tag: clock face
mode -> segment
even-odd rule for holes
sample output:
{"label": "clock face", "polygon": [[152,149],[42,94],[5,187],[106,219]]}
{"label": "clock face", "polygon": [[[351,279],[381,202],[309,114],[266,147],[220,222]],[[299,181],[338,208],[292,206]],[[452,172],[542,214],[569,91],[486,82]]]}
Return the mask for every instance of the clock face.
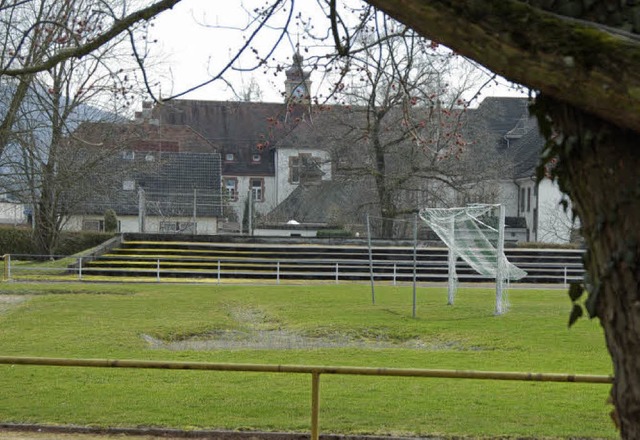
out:
{"label": "clock face", "polygon": [[292,96],[298,98],[302,98],[304,97],[306,93],[306,89],[304,85],[302,84],[301,84],[297,86],[293,89]]}

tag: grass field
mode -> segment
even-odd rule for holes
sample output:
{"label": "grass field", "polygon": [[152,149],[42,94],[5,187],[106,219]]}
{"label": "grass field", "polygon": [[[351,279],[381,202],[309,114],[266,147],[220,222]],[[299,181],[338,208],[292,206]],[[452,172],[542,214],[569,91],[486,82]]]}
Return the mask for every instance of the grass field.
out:
{"label": "grass field", "polygon": [[[360,366],[597,374],[611,374],[611,366],[598,323],[583,319],[567,330],[570,302],[563,290],[510,290],[511,311],[504,316],[494,317],[492,289],[460,289],[455,306],[446,306],[446,290],[439,288],[418,288],[418,317],[411,318],[411,287],[380,286],[376,290],[376,305],[372,305],[369,285],[275,286],[239,286],[160,284],[85,284],[5,283],[0,285],[0,355],[167,360],[244,363]],[[136,427],[143,426],[195,429],[216,429],[309,432],[310,414],[310,379],[309,375],[248,373],[71,368],[33,366],[0,366],[0,422]],[[320,425],[322,433],[402,435],[420,436],[433,435],[480,437],[496,436],[550,438],[616,438],[606,402],[610,386],[600,385],[322,375]]]}

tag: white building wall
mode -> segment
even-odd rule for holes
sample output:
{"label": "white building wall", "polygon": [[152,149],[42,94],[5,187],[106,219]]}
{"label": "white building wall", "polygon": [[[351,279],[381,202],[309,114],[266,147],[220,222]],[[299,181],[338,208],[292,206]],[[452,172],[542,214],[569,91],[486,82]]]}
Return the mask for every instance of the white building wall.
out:
{"label": "white building wall", "polygon": [[549,179],[545,179],[539,183],[538,192],[539,196],[538,203],[538,210],[539,214],[538,221],[538,241],[549,243],[568,243],[571,239],[571,233],[573,226],[571,216],[570,203],[566,212],[560,202],[564,197],[557,184]]}
{"label": "white building wall", "polygon": [[320,168],[323,173],[322,180],[329,181],[332,179],[332,170],[329,152],[318,149],[306,148],[277,148],[275,155],[276,175],[275,177],[276,181],[275,206],[284,201],[299,185],[299,183],[291,183],[289,177],[289,168],[290,158],[302,154],[309,154],[315,157],[320,158],[321,162]]}
{"label": "white building wall", "polygon": [[517,192],[517,205],[516,216],[525,218],[526,224],[526,237],[525,241],[529,242],[533,242],[537,241],[537,224],[535,219],[537,218],[537,186],[534,178],[526,178],[524,179],[520,179],[515,182],[515,189]]}
{"label": "white building wall", "polygon": [[512,182],[504,182],[501,187],[501,202],[506,206],[506,216],[519,216],[525,218],[527,227],[526,241],[535,242],[558,243],[569,243],[572,227],[570,213],[565,213],[559,203],[562,198],[562,194],[555,182],[545,179],[537,185],[534,178],[527,178]]}
{"label": "white building wall", "polygon": [[499,193],[498,202],[499,203],[505,206],[505,216],[510,217],[519,217],[518,203],[519,199],[518,191],[518,187],[516,183],[512,181],[500,181]]}
{"label": "white building wall", "polygon": [[265,214],[274,209],[277,204],[276,199],[276,181],[274,176],[236,176],[226,175],[223,177],[232,177],[237,179],[237,189],[238,195],[237,200],[228,202],[230,206],[236,214],[238,222],[242,222],[243,213],[250,186],[251,179],[263,179],[263,201],[255,201],[254,206],[256,213],[261,214]]}
{"label": "white building wall", "polygon": [[253,231],[253,236],[276,237],[317,237],[317,229],[297,229],[293,230],[270,228],[258,228]]}
{"label": "white building wall", "polygon": [[25,213],[25,205],[16,203],[6,202],[0,202],[0,224],[10,224],[12,225],[25,224],[27,220]]}
{"label": "white building wall", "polygon": [[[147,216],[145,220],[145,232],[150,233],[160,233],[160,222],[173,222],[190,223],[193,217],[178,217],[164,218],[151,216]],[[80,216],[71,216],[64,225],[63,229],[70,231],[82,231],[84,221],[97,221],[104,220],[104,216],[96,215],[82,215]],[[197,219],[196,223],[197,235],[210,235],[217,234],[218,230],[217,225],[217,218],[213,217],[203,217]],[[132,216],[117,216],[120,228],[119,232],[126,233],[135,233],[139,232],[139,221],[138,216]]]}

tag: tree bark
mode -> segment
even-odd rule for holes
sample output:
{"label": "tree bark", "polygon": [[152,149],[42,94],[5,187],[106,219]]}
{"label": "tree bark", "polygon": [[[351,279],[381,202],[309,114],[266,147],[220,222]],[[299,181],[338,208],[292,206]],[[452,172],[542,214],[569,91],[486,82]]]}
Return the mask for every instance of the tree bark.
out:
{"label": "tree bark", "polygon": [[640,132],[640,41],[637,35],[629,34],[594,23],[561,16],[530,6],[526,2],[516,0],[366,0],[423,35],[447,46],[511,80],[583,109],[613,123]]}
{"label": "tree bark", "polygon": [[566,104],[541,96],[538,104],[553,121],[562,134],[551,153],[558,154],[556,173],[562,190],[568,193],[579,216],[588,249],[584,263],[589,275],[587,308],[598,317],[604,329],[607,346],[612,358],[615,378],[611,393],[623,439],[640,439],[640,228],[638,222],[640,218],[640,156],[637,150],[640,140],[640,134],[622,129]]}

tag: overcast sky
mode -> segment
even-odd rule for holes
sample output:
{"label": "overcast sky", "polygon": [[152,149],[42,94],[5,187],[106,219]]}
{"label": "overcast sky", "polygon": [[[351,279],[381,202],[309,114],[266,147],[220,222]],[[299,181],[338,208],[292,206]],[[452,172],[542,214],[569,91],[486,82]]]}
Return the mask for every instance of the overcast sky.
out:
{"label": "overcast sky", "polygon": [[[237,52],[244,42],[241,33],[228,27],[244,27],[247,23],[247,14],[242,8],[242,4],[249,8],[257,4],[264,5],[264,1],[246,0],[242,2],[235,0],[220,1],[202,0],[182,0],[174,9],[161,14],[154,22],[151,39],[157,38],[159,43],[153,47],[161,63],[154,72],[162,78],[161,94],[165,97],[184,91],[209,78],[220,71]],[[282,102],[285,77],[283,71],[276,75],[272,72],[266,74],[260,69],[253,72],[240,73],[234,72],[225,75],[238,91],[246,87],[253,79],[259,83],[263,102]],[[233,99],[233,91],[220,80],[181,97],[190,99],[223,100]],[[304,17],[313,16],[313,22],[317,27],[326,25],[326,19],[322,17],[319,10],[313,10],[316,2],[304,2]],[[278,60],[286,61],[293,53],[295,41],[284,40],[274,55]],[[484,90],[484,95],[523,95],[504,87],[493,87]],[[261,34],[260,42],[261,46],[265,50],[272,46],[276,36],[275,32]],[[255,57],[249,53],[237,65],[245,69],[254,65]],[[320,73],[314,73],[311,78],[316,86],[320,80]],[[300,35],[302,31],[297,32],[295,25],[291,34]]]}

